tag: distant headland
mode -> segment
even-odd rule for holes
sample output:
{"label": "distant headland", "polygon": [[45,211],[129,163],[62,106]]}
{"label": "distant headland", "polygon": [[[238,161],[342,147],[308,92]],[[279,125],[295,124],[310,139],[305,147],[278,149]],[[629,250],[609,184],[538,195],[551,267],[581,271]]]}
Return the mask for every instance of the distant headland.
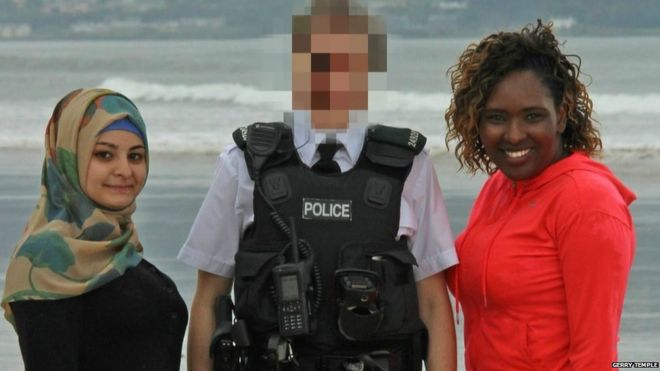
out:
{"label": "distant headland", "polygon": [[[8,0],[0,2],[0,40],[99,39],[202,39],[254,37],[290,32],[290,15],[304,11],[306,0],[141,0]],[[516,29],[539,18],[554,22],[556,31],[567,35],[590,36],[660,35],[660,2],[652,0],[636,0],[634,4],[619,0],[581,0],[529,1],[524,3],[518,0],[463,0],[455,1],[433,0],[371,0],[361,2],[369,7],[369,11],[387,17],[389,34],[404,37],[477,37],[499,30]]]}

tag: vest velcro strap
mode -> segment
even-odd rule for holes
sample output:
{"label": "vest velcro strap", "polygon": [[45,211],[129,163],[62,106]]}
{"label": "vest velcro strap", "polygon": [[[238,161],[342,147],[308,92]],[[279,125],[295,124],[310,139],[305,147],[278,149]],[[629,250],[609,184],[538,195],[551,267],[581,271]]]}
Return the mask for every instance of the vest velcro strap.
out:
{"label": "vest velcro strap", "polygon": [[415,156],[414,152],[408,149],[387,143],[385,143],[374,141],[370,141],[366,143],[366,157],[372,162],[376,164],[393,167],[402,168],[409,166],[413,161]]}
{"label": "vest velcro strap", "polygon": [[420,154],[426,143],[426,137],[417,131],[405,128],[398,128],[378,124],[368,128],[368,140],[389,144],[410,150],[415,155]]}

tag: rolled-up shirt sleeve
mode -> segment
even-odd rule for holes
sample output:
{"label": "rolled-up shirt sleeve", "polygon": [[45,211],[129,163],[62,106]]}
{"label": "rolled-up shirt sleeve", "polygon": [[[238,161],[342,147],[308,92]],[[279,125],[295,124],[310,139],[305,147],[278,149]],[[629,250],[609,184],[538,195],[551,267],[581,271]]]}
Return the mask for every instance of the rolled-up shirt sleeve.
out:
{"label": "rolled-up shirt sleeve", "polygon": [[409,236],[410,249],[417,261],[417,265],[414,269],[415,281],[420,281],[446,269],[458,263],[453,236],[443,196],[432,161],[428,153],[424,151],[416,157],[409,175],[404,185],[402,195],[401,214],[399,234]]}
{"label": "rolled-up shirt sleeve", "polygon": [[242,232],[244,221],[242,208],[238,207],[239,181],[240,166],[245,167],[245,163],[241,161],[240,151],[235,145],[230,145],[218,157],[214,178],[195,219],[187,238],[177,257],[181,261],[200,270],[226,277],[233,277],[234,269],[234,258]]}

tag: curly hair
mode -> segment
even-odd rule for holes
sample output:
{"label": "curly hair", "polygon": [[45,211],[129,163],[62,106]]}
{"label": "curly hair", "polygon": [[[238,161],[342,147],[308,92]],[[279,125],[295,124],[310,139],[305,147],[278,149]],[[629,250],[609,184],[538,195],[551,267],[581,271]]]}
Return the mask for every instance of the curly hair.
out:
{"label": "curly hair", "polygon": [[497,169],[487,155],[478,135],[478,126],[484,106],[495,86],[511,72],[529,70],[534,71],[551,93],[555,107],[565,109],[566,128],[562,135],[563,147],[569,152],[582,151],[590,155],[597,153],[602,149],[602,143],[592,115],[592,102],[583,83],[579,81],[581,59],[576,55],[565,55],[560,51],[558,42],[551,30],[552,23],[543,24],[539,19],[536,26],[528,25],[518,32],[501,32],[487,36],[477,44],[470,44],[460,57],[458,63],[451,67],[447,72],[451,79],[452,96],[451,103],[445,114],[447,129],[445,141],[448,148],[450,142],[456,141],[455,154],[459,161],[461,169],[465,167],[473,174],[480,170],[491,174]]}

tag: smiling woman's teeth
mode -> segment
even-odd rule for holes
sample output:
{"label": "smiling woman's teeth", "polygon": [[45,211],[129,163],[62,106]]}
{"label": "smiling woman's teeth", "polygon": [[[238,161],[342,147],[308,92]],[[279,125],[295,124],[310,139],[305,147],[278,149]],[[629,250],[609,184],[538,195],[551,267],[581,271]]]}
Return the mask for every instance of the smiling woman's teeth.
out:
{"label": "smiling woman's teeth", "polygon": [[514,151],[505,151],[507,157],[514,158],[518,158],[523,156],[527,154],[530,150],[531,149],[524,149],[526,150]]}

